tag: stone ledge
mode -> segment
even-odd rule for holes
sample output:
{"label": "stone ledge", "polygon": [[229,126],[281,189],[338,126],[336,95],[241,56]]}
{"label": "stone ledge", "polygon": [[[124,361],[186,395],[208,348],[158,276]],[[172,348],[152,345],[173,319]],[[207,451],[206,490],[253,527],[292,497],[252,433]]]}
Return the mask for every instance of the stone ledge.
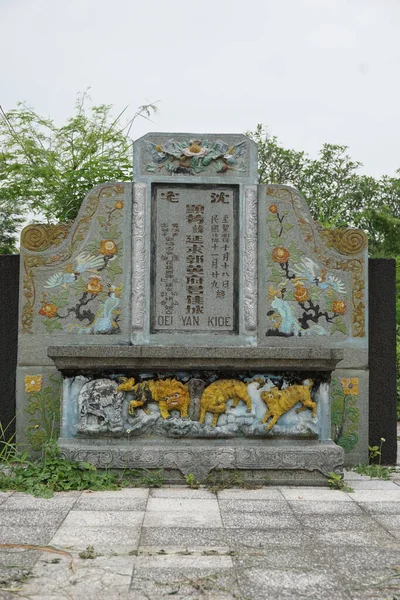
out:
{"label": "stone ledge", "polygon": [[56,346],[50,346],[47,353],[59,370],[67,374],[111,371],[150,370],[172,371],[197,369],[239,371],[247,370],[302,371],[321,371],[330,372],[334,370],[338,362],[343,359],[343,349],[302,347],[289,348],[275,347],[224,347],[196,348],[184,346]]}
{"label": "stone ledge", "polygon": [[163,469],[166,483],[185,483],[183,476],[192,473],[200,481],[204,482],[211,470],[217,469],[241,471],[245,477],[262,478],[272,484],[275,480],[300,485],[327,485],[327,478],[330,472],[343,473],[344,450],[331,441],[320,442],[313,440],[302,441],[296,440],[272,440],[268,442],[250,439],[230,440],[195,440],[173,439],[169,440],[137,438],[128,441],[112,440],[65,439],[61,438],[58,443],[63,456],[79,462],[87,461],[100,468],[131,469]]}

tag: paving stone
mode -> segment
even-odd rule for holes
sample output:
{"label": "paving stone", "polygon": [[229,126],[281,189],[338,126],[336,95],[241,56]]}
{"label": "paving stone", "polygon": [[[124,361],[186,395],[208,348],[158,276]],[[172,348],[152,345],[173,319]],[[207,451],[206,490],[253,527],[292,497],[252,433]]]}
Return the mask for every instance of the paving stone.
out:
{"label": "paving stone", "polygon": [[3,525],[3,521],[1,518],[0,533],[0,543],[34,544],[39,545],[48,544],[51,539],[57,530],[57,526],[53,524],[43,523],[40,525],[32,526],[27,524],[19,526],[14,525],[11,527],[8,525]]}
{"label": "paving stone", "polygon": [[263,548],[246,549],[242,548],[237,550],[237,554],[232,557],[233,563],[238,571],[249,568],[272,569],[315,569],[324,567],[324,562],[312,546],[302,545],[298,547],[282,546],[273,544],[263,546]]}
{"label": "paving stone", "polygon": [[347,514],[342,515],[336,514],[334,516],[327,514],[314,514],[308,515],[299,513],[297,516],[303,528],[316,529],[324,531],[335,530],[348,530],[367,531],[373,529],[381,530],[381,528],[375,520],[363,515],[363,516]]}
{"label": "paving stone", "polygon": [[385,480],[375,479],[371,479],[369,480],[355,480],[351,482],[351,487],[355,490],[394,490],[399,492],[399,488],[394,482]]}
{"label": "paving stone", "polygon": [[113,498],[118,499],[127,498],[146,499],[149,495],[149,488],[122,488],[119,490],[93,491],[82,491],[82,499],[86,496],[94,497],[107,498]]}
{"label": "paving stone", "polygon": [[400,502],[382,501],[375,501],[373,502],[362,502],[358,503],[359,507],[365,511],[372,514],[400,514]]}
{"label": "paving stone", "polygon": [[390,489],[392,490],[355,490],[355,492],[350,494],[352,500],[358,503],[371,502],[400,502],[400,487],[398,487],[398,490]]}
{"label": "paving stone", "polygon": [[344,573],[344,582],[343,587],[349,593],[351,598],[368,598],[371,600],[377,599],[388,600],[398,600],[398,594],[400,591],[400,581],[398,572],[389,568],[373,568],[362,570],[359,569],[350,576]]}
{"label": "paving stone", "polygon": [[202,513],[185,511],[181,512],[178,511],[173,513],[162,510],[163,511],[156,511],[146,512],[143,524],[146,527],[166,527],[207,528],[218,528],[222,527],[222,521],[219,513],[208,514],[203,512]]}
{"label": "paving stone", "polygon": [[352,501],[352,497],[345,493],[339,490],[323,489],[316,487],[281,487],[280,490],[283,496],[290,501],[299,500],[312,502],[317,501],[327,501],[348,502]]}
{"label": "paving stone", "polygon": [[388,529],[387,532],[397,540],[400,540],[400,529]]}
{"label": "paving stone", "polygon": [[231,569],[233,566],[232,558],[229,556],[217,556],[213,555],[209,556],[199,553],[192,555],[181,555],[179,558],[179,564],[177,564],[177,557],[173,554],[160,554],[149,556],[138,556],[135,565],[135,571],[140,571],[144,569],[163,569],[181,571],[192,570],[197,569],[214,571],[216,570]]}
{"label": "paving stone", "polygon": [[[40,550],[29,550],[21,548],[1,548],[0,555],[0,565],[4,567],[23,567],[27,568],[31,567],[35,564],[42,554]],[[7,543],[2,541],[1,541],[1,543]]]}
{"label": "paving stone", "polygon": [[198,512],[204,514],[219,514],[219,506],[216,497],[211,499],[193,498],[158,498],[150,497],[148,500],[146,511],[151,512],[155,511],[159,512],[163,511],[164,512]]}
{"label": "paving stone", "polygon": [[96,552],[101,554],[114,552],[121,553],[127,553],[137,550],[140,536],[140,527],[114,527],[99,526],[95,527],[82,527],[78,528],[64,527],[60,528],[51,540],[51,544],[63,548],[71,548],[77,551],[85,550],[90,545],[94,547]]}
{"label": "paving stone", "polygon": [[286,500],[275,501],[275,500],[235,499],[226,500],[220,499],[219,502],[220,511],[225,513],[233,511],[234,512],[259,513],[278,514],[290,514],[292,511],[290,506]]}
{"label": "paving stone", "polygon": [[73,507],[81,494],[81,492],[70,492],[69,494],[63,493],[59,493],[48,499],[33,496],[29,494],[15,493],[6,499],[7,500],[0,505],[0,510],[17,510],[21,512],[26,511],[40,511],[44,513],[56,511],[67,511]]}
{"label": "paving stone", "polygon": [[274,529],[270,528],[266,529],[233,528],[226,530],[226,536],[227,542],[230,548],[236,550],[242,548],[261,548],[271,545],[293,547],[299,548],[312,539],[303,530],[283,529]]}
{"label": "paving stone", "polygon": [[276,500],[281,501],[284,499],[281,492],[279,488],[273,487],[268,487],[264,488],[248,489],[237,488],[233,488],[222,490],[217,493],[218,499],[225,500],[233,499],[248,500],[252,499],[269,500]]}
{"label": "paving stone", "polygon": [[172,487],[164,486],[160,488],[154,488],[150,490],[150,497],[159,498],[171,498],[171,497],[176,499],[180,498],[195,499],[215,499],[215,494],[203,488],[194,489],[187,487]]}
{"label": "paving stone", "polygon": [[131,585],[132,598],[149,598],[153,600],[164,599],[170,595],[181,600],[205,598],[213,598],[221,600],[231,600],[239,598],[239,591],[237,587],[233,565],[230,557],[222,556],[183,556],[177,561],[175,556],[166,555],[153,557],[138,557],[135,567]]}
{"label": "paving stone", "polygon": [[293,514],[280,514],[270,515],[266,513],[257,514],[255,513],[233,512],[223,513],[222,516],[223,523],[226,528],[255,528],[260,529],[273,528],[277,529],[282,528],[294,528],[299,527],[299,523]]}
{"label": "paving stone", "polygon": [[348,596],[340,589],[335,575],[330,575],[323,571],[314,571],[306,570],[302,571],[291,569],[270,569],[250,568],[238,572],[239,587],[244,599],[249,600],[296,600],[299,598],[306,598],[322,600],[348,600]]}
{"label": "paving stone", "polygon": [[331,514],[333,516],[337,514],[341,515],[345,514],[354,515],[363,515],[363,511],[356,503],[352,502],[322,501],[316,501],[312,502],[301,500],[289,501],[290,509],[296,514]]}
{"label": "paving stone", "polygon": [[400,544],[395,548],[375,548],[360,547],[342,546],[322,547],[318,546],[318,551],[321,557],[329,567],[339,573],[345,580],[355,582],[367,582],[360,573],[369,571],[374,572],[384,569],[390,569],[393,567],[399,567],[400,561]]}
{"label": "paving stone", "polygon": [[398,600],[400,592],[400,585],[396,578],[398,577],[393,578],[393,574],[389,573],[386,571],[366,572],[361,572],[359,575],[364,581],[358,584],[354,582],[347,587],[346,588],[349,594],[350,600]]}
{"label": "paving stone", "polygon": [[76,510],[70,512],[65,519],[63,525],[65,528],[86,527],[95,527],[99,526],[120,528],[123,527],[130,527],[141,526],[144,513],[140,511],[94,511]]}
{"label": "paving stone", "polygon": [[212,499],[182,498],[177,499],[169,498],[149,498],[146,511],[144,523],[144,527],[221,527],[222,525],[218,503],[216,498]]}
{"label": "paving stone", "polygon": [[0,506],[0,518],[1,526],[3,527],[7,526],[11,528],[16,527],[38,527],[42,526],[47,527],[49,526],[54,527],[59,527],[68,514],[68,510],[49,511],[47,512],[35,510],[29,510],[25,509],[21,510],[11,509],[4,509]]}
{"label": "paving stone", "polygon": [[384,514],[374,513],[373,516],[376,521],[382,525],[385,529],[390,530],[400,530],[400,514]]}
{"label": "paving stone", "polygon": [[[313,530],[310,534],[314,539],[316,544],[325,544],[329,547],[333,545],[342,546],[357,546],[374,547],[378,548],[383,547],[396,547],[398,543],[394,537],[382,529],[380,530],[375,529],[359,531],[345,529],[347,530],[335,530],[325,531]],[[357,551],[355,547],[353,551]]]}
{"label": "paving stone", "polygon": [[208,549],[228,547],[225,530],[222,527],[209,529],[205,528],[178,528],[180,527],[173,528],[169,527],[165,528],[151,527],[152,528],[143,527],[140,540],[140,548],[155,548],[160,549],[179,548],[180,550],[191,549]]}
{"label": "paving stone", "polygon": [[79,499],[73,507],[73,510],[84,511],[144,511],[146,508],[147,499],[133,498],[126,497],[122,498],[105,498],[97,496],[94,497],[90,496],[84,496]]}
{"label": "paving stone", "polygon": [[67,598],[75,600],[97,600],[102,598],[119,599],[128,598],[135,557],[129,556],[104,556],[89,560],[75,559],[75,572],[71,571],[68,559],[63,559],[57,564],[49,562],[44,559],[40,560],[35,568],[35,577],[27,582],[23,587],[24,594],[30,598],[44,598],[48,600],[52,598]]}
{"label": "paving stone", "polygon": [[0,492],[0,504],[1,504],[13,494],[15,492]]}
{"label": "paving stone", "polygon": [[360,474],[350,469],[344,469],[344,480],[347,481],[353,481],[357,480],[362,481],[370,480],[372,479],[368,476]]}
{"label": "paving stone", "polygon": [[[19,566],[15,565],[11,566],[0,564],[0,599],[8,600],[15,599],[15,595],[21,588],[26,579],[31,576],[32,570],[31,566]],[[7,590],[13,590],[11,593]]]}

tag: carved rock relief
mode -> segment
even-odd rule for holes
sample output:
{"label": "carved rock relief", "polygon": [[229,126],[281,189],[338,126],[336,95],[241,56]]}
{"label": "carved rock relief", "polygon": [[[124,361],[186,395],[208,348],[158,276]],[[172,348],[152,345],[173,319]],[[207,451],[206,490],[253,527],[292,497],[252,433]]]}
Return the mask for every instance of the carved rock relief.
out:
{"label": "carved rock relief", "polygon": [[[90,380],[86,379],[77,399],[79,418],[76,429],[78,434],[90,435],[107,434],[134,436],[154,434],[170,437],[198,437],[213,438],[242,436],[255,437],[272,435],[317,437],[319,430],[318,410],[319,384],[308,376],[285,377],[278,375],[236,376],[230,379],[219,379],[208,374],[182,375],[179,380],[172,376],[162,378],[155,375],[137,379],[133,377],[106,378]],[[66,402],[75,401],[67,397]]]}
{"label": "carved rock relief", "polygon": [[[365,337],[365,264],[362,254],[366,247],[366,235],[361,230],[324,230],[313,222],[300,195],[293,189],[282,186],[266,186],[266,210],[267,244],[265,257],[268,269],[267,296],[268,303],[266,336],[311,336]],[[305,243],[299,248],[298,237],[299,231]],[[347,259],[340,255],[352,256]]]}
{"label": "carved rock relief", "polygon": [[107,184],[92,190],[83,204],[77,219],[71,227],[59,224],[54,226],[30,225],[22,233],[21,239],[23,267],[23,299],[21,333],[46,333],[111,334],[120,332],[123,252],[123,234],[124,214],[127,208],[124,201],[125,184]]}
{"label": "carved rock relief", "polygon": [[248,140],[230,144],[219,139],[209,140],[205,138],[199,139],[171,139],[164,141],[160,140],[157,142],[145,141],[145,154],[146,158],[145,171],[157,175],[178,175],[195,176],[206,172],[214,176],[232,171],[239,175],[248,171]]}

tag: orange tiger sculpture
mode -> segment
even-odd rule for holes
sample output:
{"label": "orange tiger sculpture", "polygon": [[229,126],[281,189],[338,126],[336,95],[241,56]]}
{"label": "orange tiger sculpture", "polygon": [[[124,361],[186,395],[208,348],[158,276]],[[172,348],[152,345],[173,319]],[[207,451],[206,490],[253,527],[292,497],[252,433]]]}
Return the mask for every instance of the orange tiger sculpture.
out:
{"label": "orange tiger sculpture", "polygon": [[159,406],[161,417],[164,419],[170,418],[170,410],[176,410],[180,412],[181,418],[188,418],[188,409],[190,401],[189,390],[187,386],[175,379],[157,380],[149,380],[135,384],[134,378],[123,378],[122,383],[118,386],[117,391],[128,391],[133,392],[134,398],[129,404],[128,412],[133,416],[136,408],[142,407],[150,401],[156,401]]}
{"label": "orange tiger sculpture", "polygon": [[271,416],[272,418],[265,429],[271,430],[280,417],[291,409],[299,402],[303,405],[295,411],[298,413],[311,408],[313,417],[316,417],[317,404],[311,399],[310,390],[314,383],[313,379],[308,379],[309,384],[303,385],[294,385],[282,390],[274,386],[270,390],[261,392],[261,397],[268,409],[261,423],[266,423]]}
{"label": "orange tiger sculpture", "polygon": [[200,402],[200,413],[199,422],[204,424],[206,412],[213,412],[212,426],[216,427],[219,416],[226,412],[226,404],[228,400],[233,399],[232,407],[236,407],[241,399],[247,405],[247,412],[251,412],[252,405],[250,397],[248,393],[246,384],[238,380],[220,380],[212,383],[203,391]]}

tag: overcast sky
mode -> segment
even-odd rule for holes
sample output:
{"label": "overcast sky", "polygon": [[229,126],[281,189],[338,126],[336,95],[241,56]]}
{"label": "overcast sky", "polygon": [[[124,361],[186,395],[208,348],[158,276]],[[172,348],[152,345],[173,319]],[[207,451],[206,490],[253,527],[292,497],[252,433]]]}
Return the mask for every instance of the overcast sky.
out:
{"label": "overcast sky", "polygon": [[374,175],[393,174],[400,165],[400,0],[168,0],[0,0],[0,103],[7,111],[22,99],[44,115],[53,117],[60,124],[71,114],[77,94],[89,87],[93,102],[114,104],[116,112],[128,104],[132,115],[137,106],[146,102],[159,100],[159,111],[152,124],[141,120],[134,125],[133,138],[150,131],[245,132],[262,122],[287,147],[304,150],[315,156],[323,142],[348,144],[352,158],[364,162],[364,172]]}

